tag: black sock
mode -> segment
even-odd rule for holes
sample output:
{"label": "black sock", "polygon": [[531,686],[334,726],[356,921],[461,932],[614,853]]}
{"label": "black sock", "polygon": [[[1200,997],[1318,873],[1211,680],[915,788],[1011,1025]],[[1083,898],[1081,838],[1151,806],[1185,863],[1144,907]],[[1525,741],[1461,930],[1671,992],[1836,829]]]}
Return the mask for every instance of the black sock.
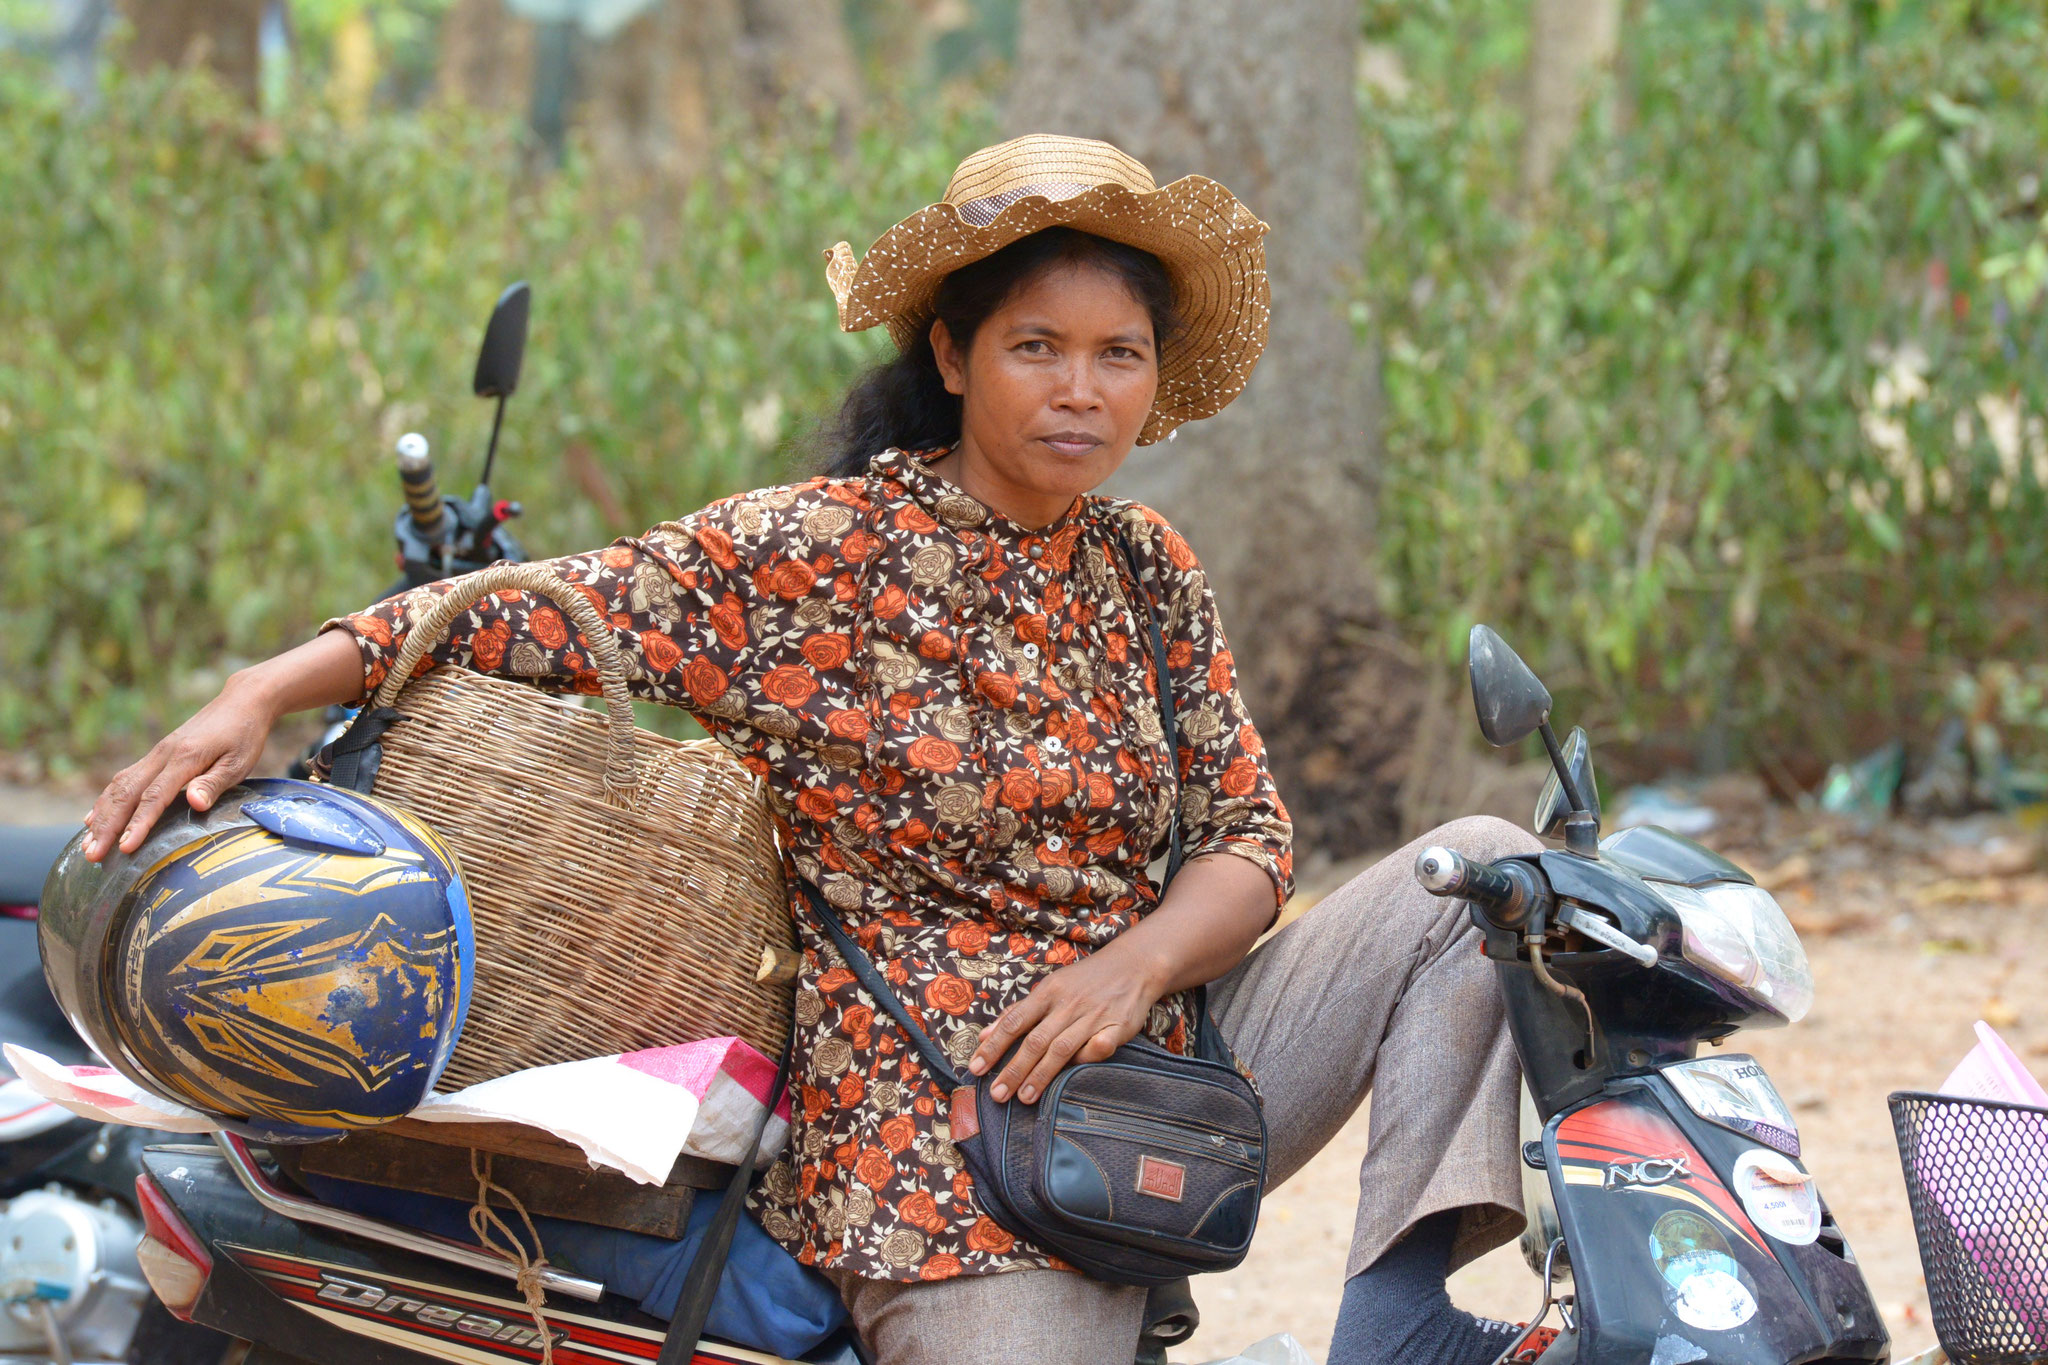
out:
{"label": "black sock", "polygon": [[1453,1306],[1446,1288],[1450,1255],[1459,1223],[1459,1212],[1453,1209],[1423,1219],[1369,1267],[1347,1281],[1328,1356],[1328,1365],[1379,1365],[1384,1361],[1405,1365],[1487,1365],[1512,1342],[1518,1329],[1511,1325],[1477,1317]]}

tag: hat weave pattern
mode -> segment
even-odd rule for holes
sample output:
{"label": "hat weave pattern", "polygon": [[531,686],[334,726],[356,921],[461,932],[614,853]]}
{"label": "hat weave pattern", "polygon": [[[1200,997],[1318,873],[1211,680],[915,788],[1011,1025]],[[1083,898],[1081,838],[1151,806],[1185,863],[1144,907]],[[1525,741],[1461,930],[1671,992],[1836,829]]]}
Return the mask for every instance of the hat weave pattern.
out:
{"label": "hat weave pattern", "polygon": [[1172,284],[1182,329],[1161,348],[1158,395],[1138,440],[1143,445],[1163,439],[1181,424],[1217,413],[1242,391],[1267,339],[1270,301],[1263,240],[1268,227],[1219,183],[1193,174],[1159,188],[1143,165],[1105,141],[1036,134],[983,149],[960,163],[941,201],[918,211],[885,232],[860,260],[845,241],[827,251],[827,279],[837,302],[841,327],[850,332],[884,324],[899,345],[907,345],[931,324],[935,294],[947,274],[1046,227],[1067,226],[1151,252],[1163,262]]}

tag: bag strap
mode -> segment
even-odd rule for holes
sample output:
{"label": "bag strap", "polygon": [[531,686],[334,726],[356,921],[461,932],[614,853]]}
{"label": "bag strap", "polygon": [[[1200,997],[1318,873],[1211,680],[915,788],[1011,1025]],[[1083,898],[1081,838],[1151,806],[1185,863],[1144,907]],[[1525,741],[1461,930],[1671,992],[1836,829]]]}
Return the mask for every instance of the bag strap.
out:
{"label": "bag strap", "polygon": [[1163,733],[1168,753],[1168,763],[1174,794],[1170,824],[1168,864],[1161,885],[1161,895],[1179,871],[1183,855],[1179,814],[1179,790],[1177,714],[1170,678],[1159,605],[1145,590],[1133,547],[1122,524],[1115,525],[1114,534],[1135,588],[1144,599]]}
{"label": "bag strap", "polygon": [[725,1269],[765,1134],[787,1089],[793,1067],[795,1030],[792,1026],[762,1117],[758,1122],[744,1160],[739,1163],[690,1263],[655,1365],[684,1365],[693,1359]]}
{"label": "bag strap", "polygon": [[[1115,536],[1136,589],[1145,597],[1147,622],[1158,689],[1162,726],[1174,788],[1167,869],[1161,884],[1162,895],[1180,869],[1183,853],[1180,820],[1177,718],[1158,601],[1146,593],[1138,569],[1135,553],[1123,524],[1116,524]],[[1234,1065],[1235,1059],[1209,1011],[1206,982],[1192,991],[1195,1032],[1195,1055],[1204,1060]]]}
{"label": "bag strap", "polygon": [[322,749],[320,759],[328,763],[328,780],[333,786],[366,795],[372,795],[382,756],[381,739],[385,732],[404,718],[397,710],[386,706],[365,705],[342,733]]}
{"label": "bag strap", "polygon": [[836,913],[808,880],[799,884],[815,916],[862,987],[894,1020],[910,1040],[930,1070],[952,1091],[968,1083],[952,1067],[945,1055],[911,1016],[875,966],[872,960],[847,931]]}

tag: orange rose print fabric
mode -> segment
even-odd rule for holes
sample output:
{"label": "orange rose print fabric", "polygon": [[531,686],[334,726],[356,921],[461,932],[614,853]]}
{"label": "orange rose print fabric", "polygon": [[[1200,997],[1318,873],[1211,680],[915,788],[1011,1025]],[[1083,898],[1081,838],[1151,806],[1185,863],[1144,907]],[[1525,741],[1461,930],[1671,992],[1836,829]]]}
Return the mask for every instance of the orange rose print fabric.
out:
{"label": "orange rose print fabric", "polygon": [[[686,708],[767,783],[792,876],[815,883],[947,1056],[963,1067],[982,1029],[1047,973],[1102,946],[1157,904],[1147,866],[1167,838],[1172,790],[1140,589],[1115,548],[1114,526],[1127,528],[1145,590],[1162,606],[1179,737],[1180,811],[1187,856],[1243,856],[1271,874],[1278,906],[1291,891],[1290,827],[1242,701],[1206,580],[1188,545],[1153,512],[1122,500],[1084,496],[1056,523],[1026,531],[928,470],[925,455],[886,451],[862,478],[814,480],[737,496],[602,550],[549,563],[610,620],[640,696]],[[948,1130],[946,1095],[792,895],[806,963],[797,984],[795,1110],[790,1147],[754,1196],[761,1224],[804,1263],[902,1281],[1054,1264],[985,1217]],[[465,615],[431,659],[593,693],[587,643],[556,608],[512,591]],[[374,687],[440,587],[431,585],[328,625],[353,633]],[[1177,1052],[1187,1045],[1183,1000],[1156,1006],[1146,1033]]]}

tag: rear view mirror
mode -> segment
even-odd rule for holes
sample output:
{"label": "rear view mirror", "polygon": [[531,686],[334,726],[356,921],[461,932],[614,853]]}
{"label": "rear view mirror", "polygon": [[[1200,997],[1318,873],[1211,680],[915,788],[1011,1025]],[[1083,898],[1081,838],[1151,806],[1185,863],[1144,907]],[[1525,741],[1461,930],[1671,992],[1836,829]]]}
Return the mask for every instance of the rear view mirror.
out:
{"label": "rear view mirror", "polygon": [[474,378],[474,394],[479,397],[505,399],[517,389],[527,334],[530,299],[530,287],[523,281],[512,284],[501,295],[490,317],[480,351]]}
{"label": "rear view mirror", "polygon": [[[1587,804],[1588,812],[1597,822],[1601,811],[1587,733],[1582,727],[1574,727],[1562,749],[1565,766],[1571,775],[1573,787]],[[1574,812],[1558,774],[1554,768],[1548,777],[1536,803],[1533,826],[1536,833],[1545,838],[1563,837],[1566,819]]]}
{"label": "rear view mirror", "polygon": [[1526,664],[1491,627],[1476,624],[1469,635],[1468,668],[1478,724],[1487,742],[1497,748],[1513,744],[1536,732],[1547,720],[1553,704],[1549,692]]}

